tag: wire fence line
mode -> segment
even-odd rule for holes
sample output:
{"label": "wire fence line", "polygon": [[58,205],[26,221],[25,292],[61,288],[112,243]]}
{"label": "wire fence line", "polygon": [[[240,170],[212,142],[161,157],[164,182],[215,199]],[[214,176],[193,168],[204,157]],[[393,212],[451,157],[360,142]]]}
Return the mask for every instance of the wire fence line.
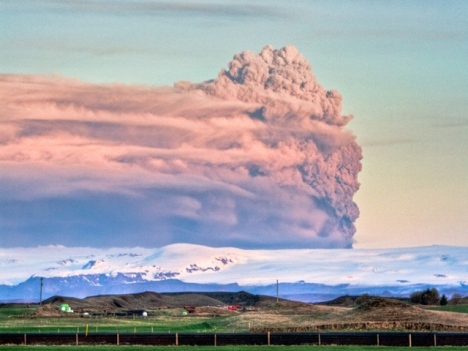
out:
{"label": "wire fence line", "polygon": [[468,333],[396,332],[349,332],[281,333],[268,332],[264,333],[91,333],[87,334],[81,333],[0,333],[0,345],[97,345],[142,345],[165,346],[216,346],[239,345],[356,345],[379,346],[468,346]]}

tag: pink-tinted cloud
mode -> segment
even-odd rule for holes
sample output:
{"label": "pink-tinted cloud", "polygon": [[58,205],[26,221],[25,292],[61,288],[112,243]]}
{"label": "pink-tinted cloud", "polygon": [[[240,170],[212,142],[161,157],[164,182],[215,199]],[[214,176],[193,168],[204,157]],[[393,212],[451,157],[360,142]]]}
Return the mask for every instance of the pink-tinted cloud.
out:
{"label": "pink-tinted cloud", "polygon": [[[235,56],[229,67],[214,80],[198,84],[179,82],[173,88],[117,85],[98,85],[57,77],[0,75],[1,130],[0,134],[0,191],[5,200],[25,202],[53,198],[72,198],[85,193],[97,198],[110,194],[131,198],[147,224],[157,226],[162,223],[159,234],[167,241],[181,240],[206,244],[279,247],[290,246],[347,247],[351,245],[359,210],[352,199],[359,186],[357,176],[360,170],[361,150],[351,133],[343,128],[351,118],[341,115],[341,95],[335,91],[327,91],[317,83],[305,58],[293,46],[277,50],[267,46],[259,55],[247,52]],[[179,236],[170,231],[185,220],[191,222]]]}

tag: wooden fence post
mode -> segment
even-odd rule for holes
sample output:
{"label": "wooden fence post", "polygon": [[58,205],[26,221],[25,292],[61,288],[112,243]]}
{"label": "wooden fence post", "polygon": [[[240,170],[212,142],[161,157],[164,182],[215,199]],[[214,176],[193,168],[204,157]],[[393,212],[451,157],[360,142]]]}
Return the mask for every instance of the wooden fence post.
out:
{"label": "wooden fence post", "polygon": [[116,341],[118,347],[120,344],[120,337],[118,332],[117,334],[117,340]]}
{"label": "wooden fence post", "polygon": [[76,335],[76,346],[80,345],[79,344],[79,337],[77,333]]}
{"label": "wooden fence post", "polygon": [[410,332],[409,337],[409,347],[412,347],[412,336]]}
{"label": "wooden fence post", "polygon": [[436,348],[437,344],[436,334],[434,332],[434,345]]}
{"label": "wooden fence post", "polygon": [[24,334],[24,345],[27,345],[27,336],[28,335]]}
{"label": "wooden fence post", "polygon": [[268,331],[267,336],[268,342],[268,346],[270,346],[270,331]]}
{"label": "wooden fence post", "polygon": [[217,334],[214,334],[214,346],[217,346]]}
{"label": "wooden fence post", "polygon": [[175,334],[176,340],[176,346],[179,346],[178,333]]}
{"label": "wooden fence post", "polygon": [[318,341],[320,347],[321,345],[321,336],[319,332],[318,337]]}
{"label": "wooden fence post", "polygon": [[377,346],[380,346],[379,335],[378,333],[377,336]]}

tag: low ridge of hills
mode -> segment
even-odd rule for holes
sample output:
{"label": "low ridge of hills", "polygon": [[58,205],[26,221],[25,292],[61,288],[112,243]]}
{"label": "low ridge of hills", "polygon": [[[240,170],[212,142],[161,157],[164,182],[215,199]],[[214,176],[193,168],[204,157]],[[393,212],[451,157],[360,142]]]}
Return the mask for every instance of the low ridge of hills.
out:
{"label": "low ridge of hills", "polygon": [[[119,295],[103,295],[93,296],[81,299],[72,297],[56,296],[51,297],[43,301],[43,306],[58,307],[62,304],[68,304],[76,311],[102,311],[111,312],[129,310],[154,310],[176,308],[183,308],[187,306],[199,307],[206,306],[219,307],[227,305],[237,305],[243,307],[252,307],[258,305],[268,306],[276,303],[276,298],[265,296],[251,294],[243,291],[234,293],[228,292],[215,292],[197,293],[193,292],[173,293],[159,293],[148,291],[147,292]],[[305,303],[297,302],[289,302],[302,305]]]}
{"label": "low ridge of hills", "polygon": [[[326,303],[313,304],[248,293],[244,291],[236,292],[196,292],[162,293],[148,291],[140,293],[119,295],[99,295],[81,299],[72,297],[54,296],[44,301],[33,317],[81,317],[85,314],[119,316],[138,315],[145,311],[148,315],[159,318],[164,315],[179,316],[186,309],[195,316],[208,317],[230,315],[230,323],[243,325],[248,324],[253,326],[249,330],[253,332],[272,331],[292,331],[301,332],[323,330],[400,330],[431,331],[468,331],[468,320],[465,313],[434,311],[396,299],[368,295],[356,296],[344,296]],[[76,313],[70,314],[59,311],[60,304],[68,304]],[[234,310],[228,309],[229,304],[237,306]]]}

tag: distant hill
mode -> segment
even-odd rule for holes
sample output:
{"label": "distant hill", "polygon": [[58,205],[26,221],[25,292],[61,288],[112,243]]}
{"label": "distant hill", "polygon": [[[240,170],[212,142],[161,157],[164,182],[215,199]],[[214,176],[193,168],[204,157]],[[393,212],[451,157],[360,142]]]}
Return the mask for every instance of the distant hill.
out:
{"label": "distant hill", "polygon": [[[237,305],[248,307],[257,305],[268,306],[276,303],[276,299],[271,297],[266,296],[254,295],[243,291],[234,293],[228,292],[216,292],[196,293],[192,292],[184,293],[159,293],[147,291],[142,293],[115,295],[101,295],[88,297],[81,299],[72,297],[54,296],[43,301],[43,305],[48,305],[55,308],[65,303],[68,304],[76,311],[84,310],[89,311],[104,311],[109,312],[113,311],[136,310],[153,310],[169,308],[182,308],[186,306],[193,306],[197,307],[206,306],[214,306]],[[299,302],[288,302],[293,303],[302,304]]]}

